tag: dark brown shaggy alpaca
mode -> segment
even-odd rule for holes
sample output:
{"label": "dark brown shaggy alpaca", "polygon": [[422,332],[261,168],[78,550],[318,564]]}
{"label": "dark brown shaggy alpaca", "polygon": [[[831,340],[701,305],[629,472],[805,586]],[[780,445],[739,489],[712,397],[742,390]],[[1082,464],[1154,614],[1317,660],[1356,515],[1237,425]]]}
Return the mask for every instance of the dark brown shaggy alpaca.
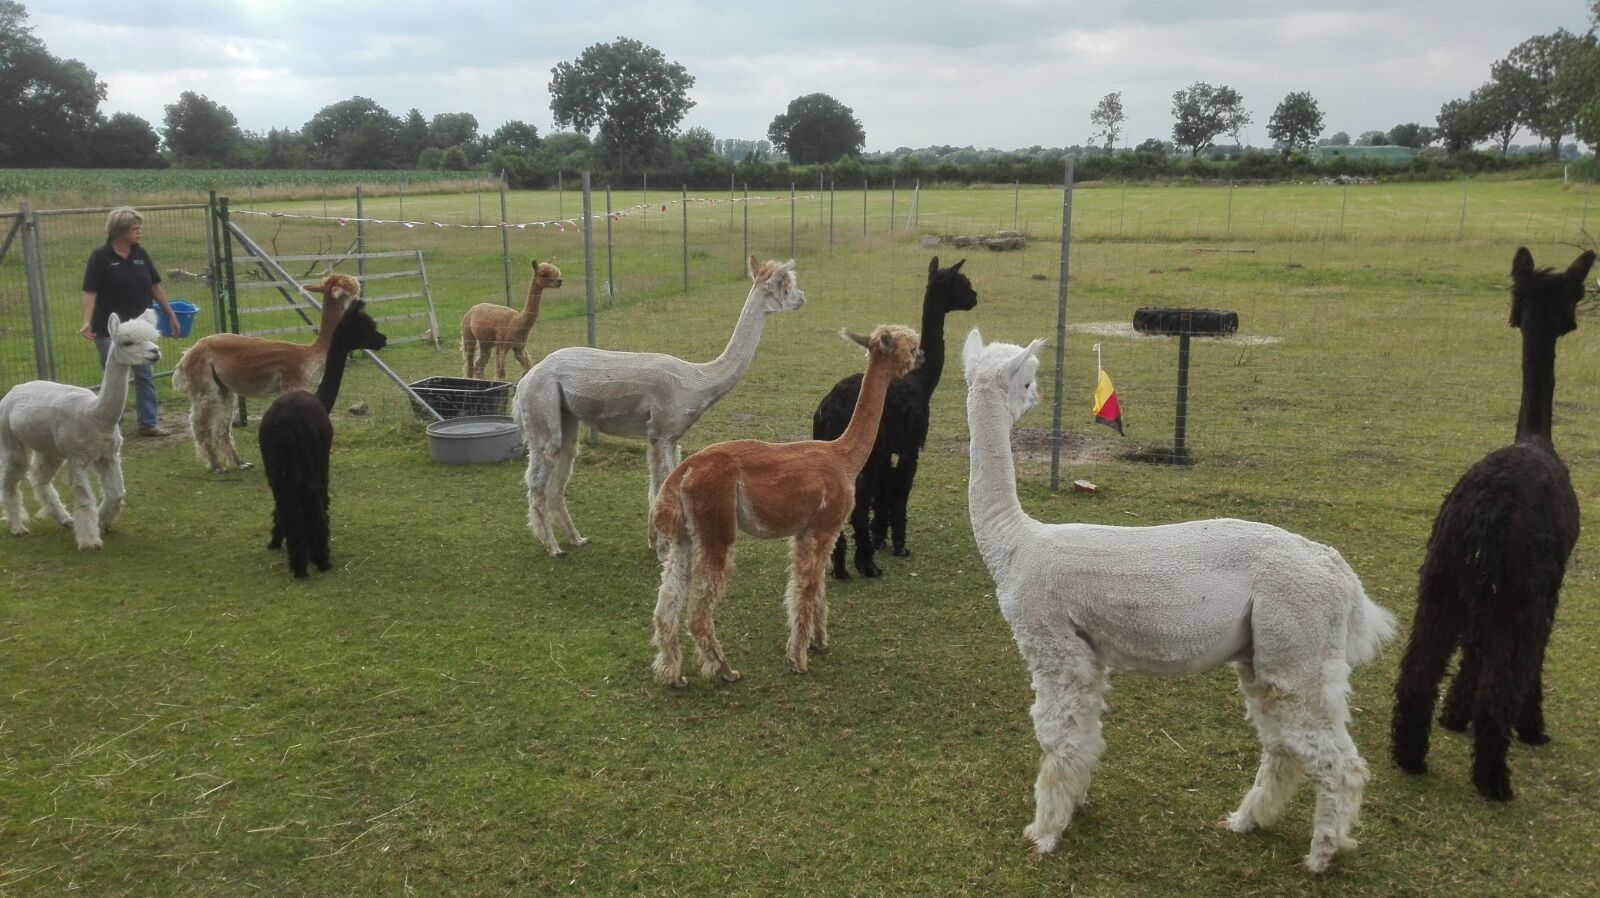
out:
{"label": "dark brown shaggy alpaca", "polygon": [[[865,577],[879,577],[882,572],[874,562],[874,548],[881,548],[892,535],[893,554],[903,557],[912,554],[906,547],[907,503],[929,427],[930,399],[941,378],[944,361],[944,319],[949,312],[971,310],[977,303],[977,295],[967,277],[960,272],[964,259],[942,270],[935,256],[930,262],[921,319],[921,337],[925,360],[921,367],[890,383],[876,442],[856,482],[854,505],[850,523],[856,538],[855,568]],[[839,381],[821,401],[813,415],[813,440],[833,440],[843,434],[852,419],[863,376],[857,373]],[[847,538],[841,531],[832,552],[832,575],[839,580],[850,579],[846,566]]]}
{"label": "dark brown shaggy alpaca", "polygon": [[1567,470],[1550,441],[1556,340],[1576,328],[1575,309],[1596,254],[1586,251],[1564,272],[1536,268],[1528,249],[1520,248],[1513,261],[1511,325],[1522,330],[1522,396],[1515,443],[1487,455],[1465,473],[1445,499],[1435,520],[1419,578],[1418,605],[1407,650],[1401,663],[1392,723],[1392,755],[1397,765],[1411,773],[1425,773],[1430,723],[1440,680],[1457,645],[1462,657],[1439,722],[1450,730],[1474,729],[1473,784],[1485,799],[1505,801],[1513,796],[1505,758],[1513,728],[1520,741],[1534,746],[1549,742],[1542,713],[1541,670],[1565,568],[1579,531],[1579,507]]}
{"label": "dark brown shaggy alpaca", "polygon": [[276,551],[287,539],[290,567],[295,577],[306,577],[308,561],[324,572],[331,567],[329,543],[329,458],[335,432],[329,414],[337,398],[349,353],[362,349],[380,350],[387,340],[364,309],[364,301],[357,299],[350,303],[333,331],[322,379],[315,395],[298,389],[279,396],[262,416],[257,431],[263,466],[274,501],[272,533],[268,548]]}

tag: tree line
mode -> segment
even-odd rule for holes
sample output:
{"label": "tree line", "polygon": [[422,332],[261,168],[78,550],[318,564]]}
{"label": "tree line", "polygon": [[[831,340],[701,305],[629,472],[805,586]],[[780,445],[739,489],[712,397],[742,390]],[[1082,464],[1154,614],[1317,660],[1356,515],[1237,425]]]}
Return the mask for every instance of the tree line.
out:
{"label": "tree line", "polygon": [[[1065,156],[1078,158],[1081,177],[1294,177],[1310,171],[1304,153],[1319,143],[1350,143],[1347,133],[1322,139],[1323,115],[1310,92],[1290,92],[1267,120],[1271,151],[1247,149],[1240,138],[1253,119],[1236,88],[1199,81],[1173,94],[1170,141],[1151,137],[1131,148],[1119,144],[1126,121],[1120,92],[1105,95],[1089,116],[1096,145],[995,151],[934,147],[865,154],[866,131],[851,108],[823,92],[799,96],[771,120],[765,140],[719,139],[704,128],[678,129],[693,104],[693,74],[652,47],[627,37],[589,47],[573,60],[555,65],[549,87],[555,132],[541,135],[535,125],[513,119],[485,134],[471,112],[394,114],[373,100],[358,95],[317,110],[301,127],[247,132],[225,106],[199,93],[184,90],[165,110],[159,127],[126,112],[104,117],[105,84],[81,61],[55,57],[32,32],[21,2],[0,0],[0,167],[407,169],[502,172],[513,187],[547,188],[566,173],[593,170],[622,187],[641,180],[708,188],[736,182],[763,187],[926,181],[1059,183]],[[1444,103],[1434,125],[1411,122],[1361,134],[1354,142],[1437,149],[1406,169],[1416,176],[1511,165],[1511,142],[1524,128],[1552,158],[1560,158],[1566,136],[1600,145],[1600,48],[1593,31],[1580,35],[1563,30],[1527,39],[1490,67],[1488,82],[1467,97]],[[1474,149],[1485,141],[1500,150],[1498,163]],[[1589,0],[1591,17],[1600,22],[1600,0]],[[1361,170],[1360,161],[1338,160],[1344,170]]]}

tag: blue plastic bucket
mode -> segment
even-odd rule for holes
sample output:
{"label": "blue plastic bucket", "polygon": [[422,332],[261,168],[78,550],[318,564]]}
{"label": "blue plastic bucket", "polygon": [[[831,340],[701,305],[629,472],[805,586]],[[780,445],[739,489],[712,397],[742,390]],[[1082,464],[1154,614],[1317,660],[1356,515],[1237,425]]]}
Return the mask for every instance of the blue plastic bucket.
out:
{"label": "blue plastic bucket", "polygon": [[[183,300],[169,300],[169,305],[177,319],[180,331],[176,336],[182,338],[188,337],[191,331],[194,319],[199,310],[198,306]],[[153,302],[151,308],[156,312],[158,332],[164,337],[173,337],[168,319],[161,312],[159,304]]]}

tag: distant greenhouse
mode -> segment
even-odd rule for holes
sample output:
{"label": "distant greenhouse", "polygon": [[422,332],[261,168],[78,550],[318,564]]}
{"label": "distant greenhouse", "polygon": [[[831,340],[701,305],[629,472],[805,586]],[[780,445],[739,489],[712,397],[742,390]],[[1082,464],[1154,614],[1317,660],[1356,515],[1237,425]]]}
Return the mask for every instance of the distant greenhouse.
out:
{"label": "distant greenhouse", "polygon": [[1338,157],[1356,161],[1373,161],[1396,165],[1407,165],[1416,156],[1416,151],[1407,147],[1391,145],[1321,145],[1314,148],[1311,154],[1312,159],[1321,163],[1330,162]]}

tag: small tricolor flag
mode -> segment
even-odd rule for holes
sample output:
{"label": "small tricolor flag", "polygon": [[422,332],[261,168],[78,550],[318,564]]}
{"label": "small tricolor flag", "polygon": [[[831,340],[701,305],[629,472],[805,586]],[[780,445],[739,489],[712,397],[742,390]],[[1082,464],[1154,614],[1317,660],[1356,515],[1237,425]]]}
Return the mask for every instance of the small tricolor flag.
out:
{"label": "small tricolor flag", "polygon": [[1093,400],[1093,416],[1096,423],[1104,424],[1116,430],[1119,435],[1124,435],[1120,406],[1111,380],[1108,375],[1098,364],[1098,356],[1099,344],[1096,344],[1098,378]]}

